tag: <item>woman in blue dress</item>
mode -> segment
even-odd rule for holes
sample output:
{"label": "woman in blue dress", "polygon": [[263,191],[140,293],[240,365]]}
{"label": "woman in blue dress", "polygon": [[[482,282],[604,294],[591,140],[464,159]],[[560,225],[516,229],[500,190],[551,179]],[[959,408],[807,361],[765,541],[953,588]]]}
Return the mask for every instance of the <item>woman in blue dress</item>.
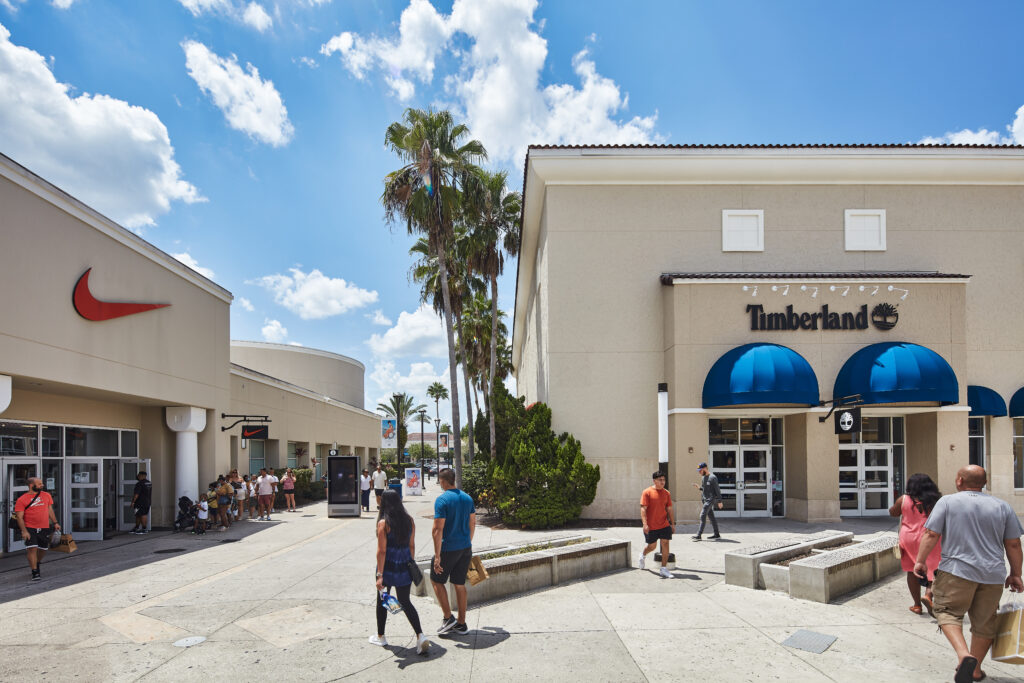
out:
{"label": "woman in blue dress", "polygon": [[377,633],[369,638],[369,643],[384,647],[388,645],[384,633],[388,611],[381,600],[381,591],[392,589],[417,637],[417,653],[426,654],[431,642],[422,631],[418,614],[410,599],[410,588],[412,580],[408,567],[409,561],[415,557],[415,522],[405,509],[400,495],[397,491],[388,489],[382,495],[376,531],[377,536],[376,577],[377,600],[376,607]]}

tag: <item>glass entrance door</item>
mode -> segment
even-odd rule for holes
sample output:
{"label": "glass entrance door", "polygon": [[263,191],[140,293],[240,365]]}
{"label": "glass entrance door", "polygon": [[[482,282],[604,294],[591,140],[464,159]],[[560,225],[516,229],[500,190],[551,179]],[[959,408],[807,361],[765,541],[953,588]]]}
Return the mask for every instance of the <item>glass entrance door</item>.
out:
{"label": "glass entrance door", "polygon": [[888,514],[888,508],[892,505],[893,491],[893,468],[892,447],[888,445],[866,444],[850,444],[839,449],[839,481],[840,513],[844,516],[879,516]]}
{"label": "glass entrance door", "polygon": [[768,447],[732,446],[726,447],[715,446],[711,448],[711,472],[717,476],[722,496],[723,508],[714,512],[723,516],[766,517],[771,515],[771,507],[769,503],[770,489],[771,455]]}
{"label": "glass entrance door", "polygon": [[[129,531],[135,527],[135,514],[132,502],[138,473],[142,471],[150,473],[150,459],[123,459],[119,461],[118,501],[118,530],[123,531]],[[147,530],[151,529],[151,513],[147,518]]]}
{"label": "glass entrance door", "polygon": [[65,464],[67,474],[66,479],[70,488],[70,504],[71,528],[76,540],[103,540],[102,509],[103,492],[102,479],[102,460],[96,460],[68,460]]}
{"label": "glass entrance door", "polygon": [[[3,517],[5,527],[17,500],[20,496],[29,491],[29,478],[39,476],[39,464],[37,460],[1,459],[0,464],[4,476],[3,491]],[[26,549],[18,526],[13,528],[5,528],[5,538],[6,549],[9,553]]]}

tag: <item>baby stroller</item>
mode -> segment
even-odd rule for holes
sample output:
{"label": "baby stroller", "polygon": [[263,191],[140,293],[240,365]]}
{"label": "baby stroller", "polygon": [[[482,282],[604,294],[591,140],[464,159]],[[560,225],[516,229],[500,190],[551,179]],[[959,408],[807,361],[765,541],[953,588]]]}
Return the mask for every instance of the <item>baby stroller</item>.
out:
{"label": "baby stroller", "polygon": [[192,502],[188,497],[182,496],[178,501],[178,508],[179,512],[175,520],[173,527],[174,532],[191,530],[194,527],[196,518]]}

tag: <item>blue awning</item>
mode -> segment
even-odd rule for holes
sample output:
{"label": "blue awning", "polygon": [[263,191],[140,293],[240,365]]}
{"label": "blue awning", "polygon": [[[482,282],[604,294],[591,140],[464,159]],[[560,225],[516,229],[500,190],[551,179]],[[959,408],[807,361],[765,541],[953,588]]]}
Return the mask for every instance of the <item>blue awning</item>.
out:
{"label": "blue awning", "polygon": [[795,351],[780,345],[764,343],[753,343],[731,349],[717,360],[707,375],[703,389],[703,408],[742,405],[775,404],[818,405],[819,397],[817,378],[808,362]]}
{"label": "blue awning", "polygon": [[898,342],[885,342],[871,345],[861,349],[851,356],[838,373],[832,395],[836,398],[860,394],[864,404],[935,402],[943,404],[957,404],[959,399],[958,384],[954,371],[938,353],[917,344]]}
{"label": "blue awning", "polygon": [[1002,417],[1007,416],[1007,409],[1006,404],[1000,395],[992,389],[983,386],[969,385],[967,389],[967,400],[970,407],[970,416],[975,417],[985,416]]}
{"label": "blue awning", "polygon": [[1024,417],[1024,387],[1016,392],[1011,398],[1009,406],[1009,417]]}

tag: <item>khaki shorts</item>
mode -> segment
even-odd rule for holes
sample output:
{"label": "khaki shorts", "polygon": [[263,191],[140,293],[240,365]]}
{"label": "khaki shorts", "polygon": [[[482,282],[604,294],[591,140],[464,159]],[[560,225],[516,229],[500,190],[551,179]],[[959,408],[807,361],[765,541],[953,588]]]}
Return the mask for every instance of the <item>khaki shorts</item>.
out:
{"label": "khaki shorts", "polygon": [[970,615],[971,633],[981,638],[994,639],[996,632],[996,614],[1003,591],[1003,584],[984,584],[971,581],[943,571],[936,571],[932,588],[935,615],[939,626],[948,625],[962,626],[964,613]]}

